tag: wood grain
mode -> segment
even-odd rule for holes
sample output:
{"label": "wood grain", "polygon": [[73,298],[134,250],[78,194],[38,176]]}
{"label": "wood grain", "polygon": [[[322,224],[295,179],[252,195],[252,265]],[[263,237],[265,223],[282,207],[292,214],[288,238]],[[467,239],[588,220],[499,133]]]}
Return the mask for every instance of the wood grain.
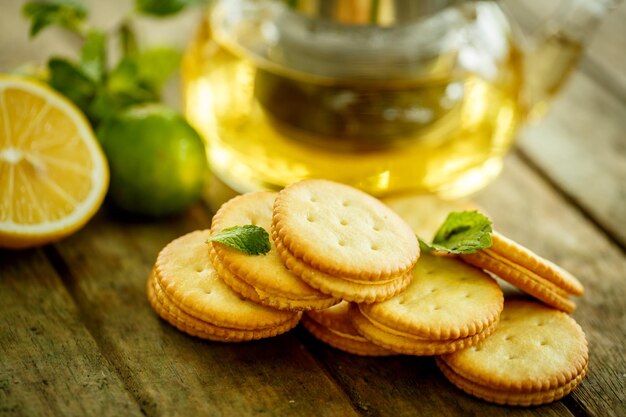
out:
{"label": "wood grain", "polygon": [[187,336],[159,319],[147,303],[145,292],[146,279],[158,252],[168,241],[191,230],[208,227],[209,218],[200,206],[183,216],[157,224],[96,218],[86,230],[56,246],[62,263],[66,264],[73,295],[79,302],[81,312],[92,329],[104,354],[115,367],[128,388],[148,416],[192,415],[249,416],[357,415],[349,400],[307,352],[299,340],[290,334],[273,339],[242,344],[227,344],[207,342]]}
{"label": "wood grain", "polygon": [[523,131],[518,145],[529,159],[553,182],[564,191],[619,242],[626,248],[626,211],[623,204],[626,199],[626,148],[624,140],[626,129],[626,103],[620,101],[606,91],[600,88],[586,75],[577,72],[572,78],[564,90],[555,100],[549,113],[545,119]]}
{"label": "wood grain", "polygon": [[621,1],[615,9],[601,22],[586,51],[581,64],[581,68],[596,81],[618,97],[621,101],[626,102],[626,24],[626,2]]}
{"label": "wood grain", "polygon": [[0,416],[14,417],[31,416],[142,416],[140,409],[101,354],[94,340],[81,322],[80,315],[59,277],[50,265],[40,249],[16,253],[0,251],[0,380]]}

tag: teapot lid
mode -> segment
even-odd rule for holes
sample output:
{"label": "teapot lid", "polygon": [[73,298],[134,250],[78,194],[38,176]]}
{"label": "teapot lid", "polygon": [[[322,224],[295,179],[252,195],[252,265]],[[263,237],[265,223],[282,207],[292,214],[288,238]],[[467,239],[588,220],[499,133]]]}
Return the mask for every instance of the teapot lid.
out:
{"label": "teapot lid", "polygon": [[291,9],[307,17],[333,21],[341,24],[354,25],[393,26],[414,21],[431,16],[448,7],[463,3],[468,0],[344,0],[281,0]]}

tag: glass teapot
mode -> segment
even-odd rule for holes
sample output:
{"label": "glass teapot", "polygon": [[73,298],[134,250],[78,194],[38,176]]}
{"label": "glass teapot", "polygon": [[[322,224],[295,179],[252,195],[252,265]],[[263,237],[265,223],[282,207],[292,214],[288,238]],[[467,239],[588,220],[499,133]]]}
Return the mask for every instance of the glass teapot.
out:
{"label": "glass teapot", "polygon": [[326,178],[343,182],[379,196],[407,191],[437,193],[450,198],[468,194],[484,186],[500,172],[503,158],[522,123],[541,114],[550,98],[559,90],[582,50],[583,43],[602,15],[614,5],[612,0],[565,0],[530,37],[506,1],[420,0],[221,0],[211,6],[183,61],[184,101],[187,116],[207,141],[207,155],[214,175],[237,192],[279,188],[303,178]]}

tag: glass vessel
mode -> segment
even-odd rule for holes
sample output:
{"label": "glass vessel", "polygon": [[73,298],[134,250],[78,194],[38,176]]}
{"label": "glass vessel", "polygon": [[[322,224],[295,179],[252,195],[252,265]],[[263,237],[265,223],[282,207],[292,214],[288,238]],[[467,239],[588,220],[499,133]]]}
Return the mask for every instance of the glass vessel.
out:
{"label": "glass vessel", "polygon": [[215,2],[209,9],[185,55],[183,69],[185,114],[207,141],[207,153],[212,172],[236,192],[264,189],[277,189],[303,178],[326,178],[350,184],[378,196],[409,191],[435,193],[448,197],[464,196],[484,186],[500,172],[503,159],[521,123],[540,114],[566,78],[582,49],[582,40],[612,3],[592,0],[570,0],[530,36],[512,19],[506,3],[493,1],[407,0],[225,0]]}

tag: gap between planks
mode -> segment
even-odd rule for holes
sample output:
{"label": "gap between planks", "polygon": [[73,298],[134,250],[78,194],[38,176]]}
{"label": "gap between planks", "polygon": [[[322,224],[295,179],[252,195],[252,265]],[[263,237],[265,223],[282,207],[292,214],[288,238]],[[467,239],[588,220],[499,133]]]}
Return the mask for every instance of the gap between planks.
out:
{"label": "gap between planks", "polygon": [[89,314],[85,314],[86,307],[76,295],[76,280],[71,270],[55,246],[51,245],[43,246],[43,252],[53,268],[57,273],[62,281],[80,313],[78,317],[85,327],[95,342],[101,355],[108,364],[110,369],[117,374],[124,388],[136,403],[141,413],[148,417],[150,416],[140,398],[136,396],[134,390],[128,385],[129,375],[125,375],[111,360],[111,358],[107,353],[108,350],[103,348],[101,337],[95,330],[97,326],[93,324]]}
{"label": "gap between planks", "polygon": [[549,173],[545,171],[542,167],[535,163],[529,155],[520,147],[516,145],[514,152],[525,165],[531,170],[550,188],[556,193],[570,206],[578,211],[584,219],[591,224],[609,240],[611,244],[620,249],[622,253],[626,253],[626,248],[614,233],[603,225],[600,220],[596,218],[592,212],[588,210],[580,203],[576,197],[559,186],[557,182],[550,177]]}

